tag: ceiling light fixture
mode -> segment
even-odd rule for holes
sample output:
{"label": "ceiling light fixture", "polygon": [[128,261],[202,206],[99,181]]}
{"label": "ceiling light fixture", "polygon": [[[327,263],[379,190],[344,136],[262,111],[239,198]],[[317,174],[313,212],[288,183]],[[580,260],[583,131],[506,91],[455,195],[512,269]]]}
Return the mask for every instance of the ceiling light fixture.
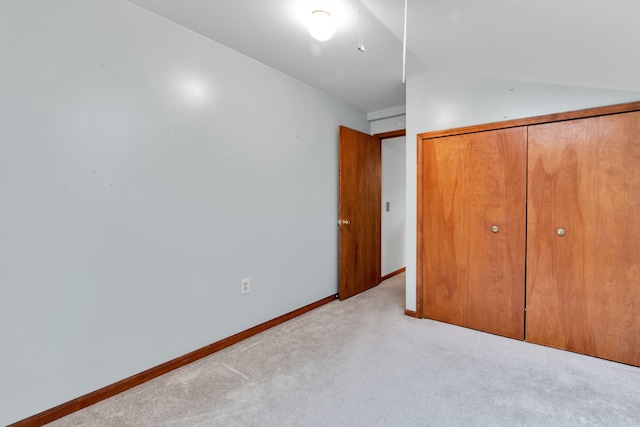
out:
{"label": "ceiling light fixture", "polygon": [[308,22],[308,31],[317,41],[325,41],[330,39],[334,35],[335,29],[335,25],[332,18],[331,13],[325,10],[315,10],[311,12],[311,16]]}

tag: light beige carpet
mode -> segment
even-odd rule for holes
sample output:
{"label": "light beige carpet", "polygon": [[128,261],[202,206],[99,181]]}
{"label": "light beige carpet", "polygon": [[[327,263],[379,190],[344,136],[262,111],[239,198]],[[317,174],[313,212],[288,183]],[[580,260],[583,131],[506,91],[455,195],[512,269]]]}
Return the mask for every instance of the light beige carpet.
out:
{"label": "light beige carpet", "polygon": [[54,427],[79,426],[516,426],[640,425],[640,368],[620,364],[526,343],[437,322],[404,316],[404,275],[399,275],[362,294],[342,302],[336,301],[206,358],[50,424]]}

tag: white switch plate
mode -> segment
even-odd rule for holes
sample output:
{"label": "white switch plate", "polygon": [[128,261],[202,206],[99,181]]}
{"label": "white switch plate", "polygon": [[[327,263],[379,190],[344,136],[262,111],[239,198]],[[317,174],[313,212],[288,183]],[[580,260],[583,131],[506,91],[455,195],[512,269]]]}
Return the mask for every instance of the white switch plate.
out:
{"label": "white switch plate", "polygon": [[250,291],[250,278],[243,278],[245,279],[241,279],[241,295],[248,294]]}

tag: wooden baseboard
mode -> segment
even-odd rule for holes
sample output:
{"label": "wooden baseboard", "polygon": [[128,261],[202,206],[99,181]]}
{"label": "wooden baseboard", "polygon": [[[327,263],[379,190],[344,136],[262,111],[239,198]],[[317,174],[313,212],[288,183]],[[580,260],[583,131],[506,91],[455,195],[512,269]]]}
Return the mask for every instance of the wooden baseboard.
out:
{"label": "wooden baseboard", "polygon": [[402,268],[384,276],[380,279],[381,282],[397,275],[402,273],[406,271],[406,267],[404,267]]}
{"label": "wooden baseboard", "polygon": [[410,317],[417,318],[418,318],[417,313],[414,311],[409,310],[405,310],[405,315]]}
{"label": "wooden baseboard", "polygon": [[256,326],[167,362],[75,399],[12,424],[6,427],[38,427],[82,409],[146,382],[152,379],[193,362],[239,342],[243,340],[287,321],[335,300],[339,296],[333,295]]}

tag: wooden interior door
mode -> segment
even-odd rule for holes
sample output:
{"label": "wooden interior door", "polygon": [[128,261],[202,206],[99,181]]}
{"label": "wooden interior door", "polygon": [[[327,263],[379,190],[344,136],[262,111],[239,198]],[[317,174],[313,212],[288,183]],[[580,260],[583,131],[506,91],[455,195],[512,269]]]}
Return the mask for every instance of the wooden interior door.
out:
{"label": "wooden interior door", "polygon": [[339,127],[339,298],[343,300],[380,284],[381,269],[381,144],[378,138],[344,127]]}
{"label": "wooden interior door", "polygon": [[421,244],[423,292],[423,316],[430,318],[518,339],[524,339],[524,273],[526,226],[526,127],[514,128],[424,140],[422,148],[422,205]]}
{"label": "wooden interior door", "polygon": [[527,271],[527,317],[526,340],[532,342],[640,366],[640,227],[640,111],[622,114],[531,126],[529,130],[529,193]]}

